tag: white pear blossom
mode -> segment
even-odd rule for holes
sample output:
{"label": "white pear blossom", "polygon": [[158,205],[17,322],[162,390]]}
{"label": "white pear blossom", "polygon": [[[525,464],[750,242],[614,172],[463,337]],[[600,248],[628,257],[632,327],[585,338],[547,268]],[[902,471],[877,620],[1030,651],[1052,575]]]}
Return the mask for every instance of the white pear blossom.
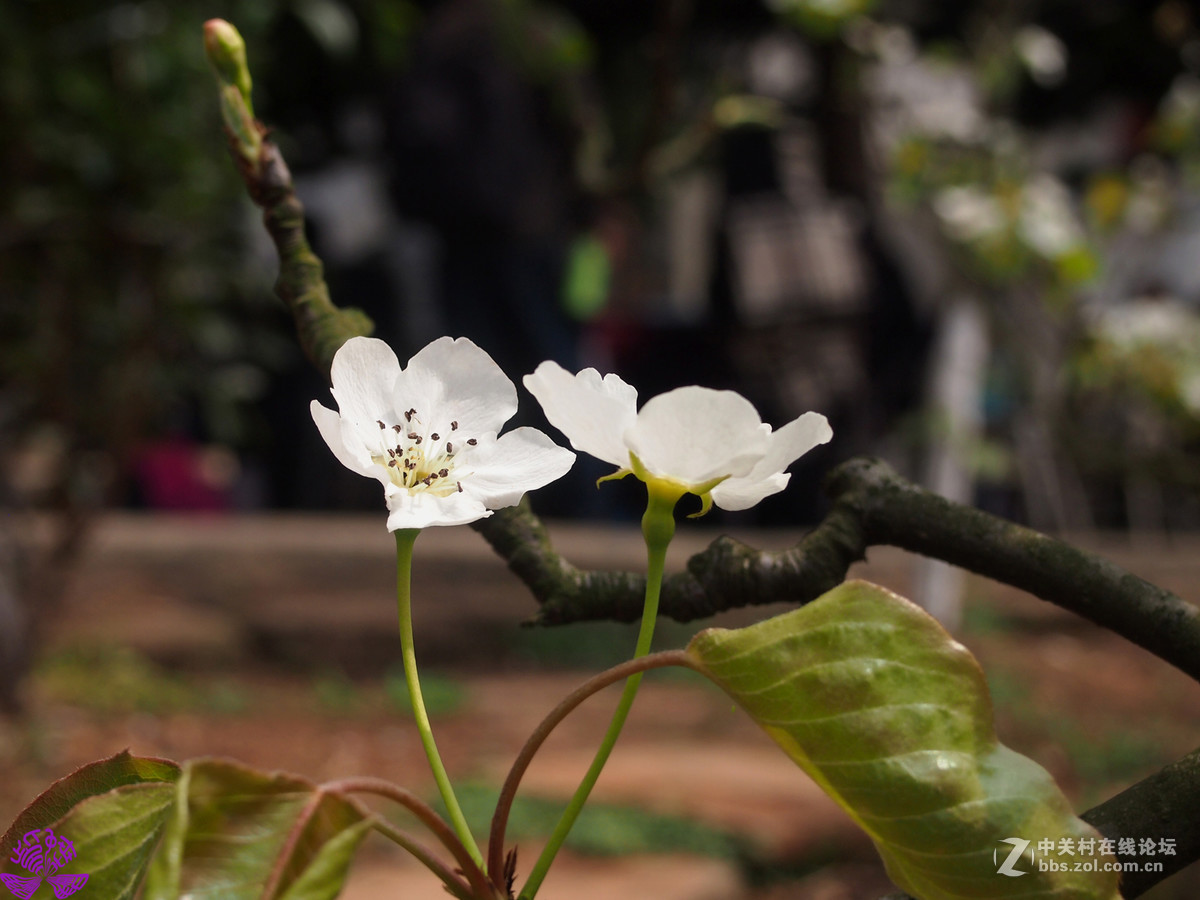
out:
{"label": "white pear blossom", "polygon": [[933,198],[932,207],[943,223],[948,234],[955,240],[967,242],[988,238],[1001,232],[1008,224],[1005,213],[995,195],[976,185],[960,185],[941,189]]}
{"label": "white pear blossom", "polygon": [[1016,223],[1017,233],[1025,244],[1047,259],[1054,259],[1085,245],[1085,234],[1074,210],[1070,190],[1062,181],[1048,174],[1034,176],[1022,189],[1020,211]]}
{"label": "white pear blossom", "polygon": [[1068,57],[1068,51],[1064,43],[1053,33],[1039,26],[1028,25],[1019,29],[1014,36],[1013,45],[1019,57],[1028,69],[1033,80],[1042,87],[1053,87],[1059,85],[1066,76]]}
{"label": "white pear blossom", "polygon": [[782,470],[813,447],[831,440],[832,432],[824,416],[810,411],[776,431],[763,422],[752,404],[736,392],[693,386],[679,388],[654,397],[637,410],[637,390],[613,373],[602,377],[594,368],[572,375],[556,363],[547,360],[523,382],[540,403],[549,421],[565,434],[574,448],[617,466],[619,475],[632,473],[644,481],[669,482],[701,497],[706,511],[712,502],[728,511],[746,509],[785,487],[791,477]]}
{"label": "white pear blossom", "polygon": [[387,526],[390,531],[467,523],[492,515],[491,510],[516,504],[525,492],[541,487],[567,473],[576,456],[536,429],[522,427],[498,436],[499,429],[517,411],[517,389],[486,352],[467,339],[439,338],[420,350],[403,370],[390,346],[378,339],[354,337],[336,352],[331,369],[332,393],[339,408],[335,413],[314,399],[310,410],[320,433],[339,461],[353,471],[381,481],[389,513]]}

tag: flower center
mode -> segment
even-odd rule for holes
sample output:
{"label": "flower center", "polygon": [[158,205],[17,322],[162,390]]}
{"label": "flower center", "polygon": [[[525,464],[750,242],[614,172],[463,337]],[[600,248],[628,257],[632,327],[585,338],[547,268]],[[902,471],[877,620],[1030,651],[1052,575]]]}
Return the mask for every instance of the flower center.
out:
{"label": "flower center", "polygon": [[404,413],[404,422],[392,424],[377,420],[380,431],[379,451],[371,456],[373,460],[386,468],[393,484],[412,493],[428,491],[440,496],[463,491],[461,479],[463,475],[460,455],[477,445],[477,439],[461,436],[457,421],[450,422],[445,434],[428,430],[417,410],[410,409]]}

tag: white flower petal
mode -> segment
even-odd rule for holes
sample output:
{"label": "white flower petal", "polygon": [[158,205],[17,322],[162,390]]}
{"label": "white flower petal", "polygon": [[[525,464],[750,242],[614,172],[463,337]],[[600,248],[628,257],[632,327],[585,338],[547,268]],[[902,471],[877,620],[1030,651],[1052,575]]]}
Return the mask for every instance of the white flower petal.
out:
{"label": "white flower petal", "polygon": [[517,411],[517,394],[515,386],[488,354],[467,338],[442,337],[429,344],[413,356],[399,380],[399,392],[423,419],[427,429],[448,431],[449,421],[457,421],[462,431],[473,435],[498,431]]}
{"label": "white flower petal", "polygon": [[486,506],[493,509],[515,505],[527,491],[535,490],[563,476],[571,468],[576,454],[557,445],[541,431],[528,427],[521,427],[477,447],[471,456],[469,477],[463,482],[464,489],[479,497]]}
{"label": "white flower petal", "polygon": [[383,340],[365,337],[353,337],[346,341],[335,354],[331,367],[332,394],[336,399],[341,417],[352,422],[364,435],[379,417],[395,420],[395,389],[401,370],[397,356]]}
{"label": "white flower petal", "polygon": [[453,492],[444,496],[428,491],[411,491],[388,484],[386,492],[389,514],[387,525],[389,531],[404,529],[419,529],[432,526],[447,526],[467,524],[493,514],[478,497],[466,492]]}
{"label": "white flower petal", "polygon": [[736,392],[689,386],[658,395],[647,402],[637,416],[636,422],[624,435],[627,445],[651,474],[698,486],[717,477],[747,475],[766,452],[768,440],[758,413],[750,402]]}
{"label": "white flower petal", "polygon": [[310,406],[311,414],[321,435],[339,462],[356,473],[377,478],[385,483],[389,480],[382,468],[374,463],[366,449],[355,442],[349,447],[343,437],[345,422],[339,413],[324,407],[318,400],[312,400]]}
{"label": "white flower petal", "polygon": [[790,473],[775,473],[761,479],[744,478],[730,479],[716,486],[711,493],[712,501],[721,508],[730,511],[744,510],[754,506],[766,497],[782,491],[790,481]]}
{"label": "white flower petal", "polygon": [[782,473],[787,466],[816,446],[828,442],[832,437],[832,431],[825,417],[815,412],[808,412],[768,436],[767,452],[746,476],[730,478],[717,485],[711,492],[714,503],[721,508],[732,511],[746,509],[755,505],[765,497],[783,490],[791,477]]}
{"label": "white flower petal", "polygon": [[601,377],[595,369],[586,369],[573,376],[554,361],[540,363],[534,373],[525,376],[524,384],[541,405],[548,421],[564,434],[575,449],[622,468],[630,466],[629,449],[623,438],[624,432],[637,421],[637,391],[614,374]]}

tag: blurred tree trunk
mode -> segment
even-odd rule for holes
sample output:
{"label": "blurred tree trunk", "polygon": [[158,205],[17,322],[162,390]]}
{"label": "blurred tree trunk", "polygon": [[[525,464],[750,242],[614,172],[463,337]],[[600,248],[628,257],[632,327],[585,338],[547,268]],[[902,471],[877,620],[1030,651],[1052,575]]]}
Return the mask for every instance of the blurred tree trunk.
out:
{"label": "blurred tree trunk", "polygon": [[28,648],[30,644],[29,619],[20,588],[21,574],[21,556],[11,535],[0,532],[0,713],[14,714],[20,710],[19,687],[28,667]]}
{"label": "blurred tree trunk", "polygon": [[31,514],[7,504],[0,504],[4,523],[0,530],[0,714],[17,714],[23,710],[22,687],[49,624],[60,607],[93,517],[92,512],[67,505],[44,514],[47,528],[36,527]]}
{"label": "blurred tree trunk", "polygon": [[[930,490],[957,503],[973,504],[975,481],[969,457],[983,434],[982,396],[989,352],[989,338],[986,317],[976,297],[961,295],[951,301],[942,314],[932,359],[927,401],[935,423],[922,483]],[[915,600],[952,632],[960,626],[966,573],[960,568],[926,557],[919,557],[915,564]]]}
{"label": "blurred tree trunk", "polygon": [[1070,422],[1063,373],[1066,369],[1071,325],[1069,310],[1029,287],[1019,286],[997,298],[995,317],[998,328],[1007,331],[1005,345],[1012,350],[1025,380],[1019,410],[1012,425],[1018,473],[1029,522],[1037,531],[1086,531],[1094,526],[1085,490],[1076,467],[1060,448],[1058,430]]}

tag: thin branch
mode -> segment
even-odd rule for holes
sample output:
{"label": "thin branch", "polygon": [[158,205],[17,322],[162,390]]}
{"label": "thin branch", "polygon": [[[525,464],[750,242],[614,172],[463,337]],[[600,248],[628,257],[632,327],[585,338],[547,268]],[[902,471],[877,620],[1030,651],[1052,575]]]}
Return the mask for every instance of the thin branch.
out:
{"label": "thin branch", "polygon": [[[852,563],[863,558],[870,546],[892,545],[944,561],[1022,589],[1111,629],[1200,681],[1200,609],[1098,557],[1056,539],[967,506],[951,502],[904,479],[879,460],[854,459],[836,468],[826,481],[834,505],[824,520],[795,546],[785,551],[760,551],[724,536],[688,561],[687,572],[667,577],[663,590],[661,613],[682,622],[736,607],[781,602],[806,603],[840,583]],[[528,507],[519,507],[480,523],[478,529],[533,592],[540,605],[537,622],[548,625],[599,619],[632,621],[639,612],[643,579],[626,572],[577,570],[554,551],[544,527]]]}
{"label": "thin branch", "polygon": [[941,560],[1026,591],[1115,632],[1200,681],[1200,608],[1100,558],[1056,539],[970,507],[954,503],[905,480],[880,461],[860,459],[843,464],[831,473],[828,486],[837,503],[853,510],[859,518],[866,545],[892,545]]}
{"label": "thin branch", "polygon": [[250,96],[251,78],[241,35],[228,23],[215,18],[205,24],[205,51],[217,80],[223,122],[229,151],[253,202],[263,209],[264,224],[274,243],[281,266],[275,290],[292,314],[301,346],[319,371],[328,376],[334,352],[350,337],[368,334],[374,329],[370,319],[358,309],[340,309],[333,304],[323,277],[323,265],[309,245],[304,230],[304,211],[295,191],[291,174],[277,146],[268,138],[269,130],[253,114]]}
{"label": "thin branch", "polygon": [[536,753],[555,727],[583,702],[597,692],[636,673],[673,665],[691,667],[691,659],[684,651],[673,650],[633,659],[602,672],[582,684],[563,699],[537,726],[515,759],[502,787],[492,821],[488,847],[488,869],[498,877],[503,870],[505,834],[510,811],[522,777]]}
{"label": "thin branch", "polygon": [[276,292],[292,313],[303,346],[313,363],[327,376],[334,353],[350,337],[372,333],[373,325],[366,315],[355,309],[339,309],[333,305],[323,278],[323,265],[310,247],[304,232],[304,210],[294,190],[289,169],[274,143],[264,138],[258,169],[252,172],[240,167],[251,197],[263,210],[264,223],[276,246],[281,268],[275,287]]}
{"label": "thin branch", "polygon": [[[806,602],[841,584],[850,565],[864,557],[866,549],[858,522],[851,510],[835,508],[820,525],[795,547],[785,551],[761,551],[724,536],[688,561],[686,572],[670,574],[664,579],[661,612],[680,623],[706,617],[730,608],[783,601]],[[526,502],[473,524],[539,601],[536,624],[555,625],[589,620],[636,621],[640,614],[645,578],[632,573],[612,570],[581,570],[556,553],[544,526]]]}
{"label": "thin branch", "polygon": [[[1162,872],[1136,871],[1134,867],[1122,874],[1121,893],[1126,900],[1134,900],[1152,887],[1200,858],[1200,767],[1200,748],[1084,813],[1080,816],[1104,835],[1115,840],[1122,838],[1170,838],[1175,840],[1174,855],[1156,854],[1153,860],[1163,864]],[[1144,868],[1145,856],[1127,856],[1117,853],[1122,860],[1139,864],[1136,869]]]}

